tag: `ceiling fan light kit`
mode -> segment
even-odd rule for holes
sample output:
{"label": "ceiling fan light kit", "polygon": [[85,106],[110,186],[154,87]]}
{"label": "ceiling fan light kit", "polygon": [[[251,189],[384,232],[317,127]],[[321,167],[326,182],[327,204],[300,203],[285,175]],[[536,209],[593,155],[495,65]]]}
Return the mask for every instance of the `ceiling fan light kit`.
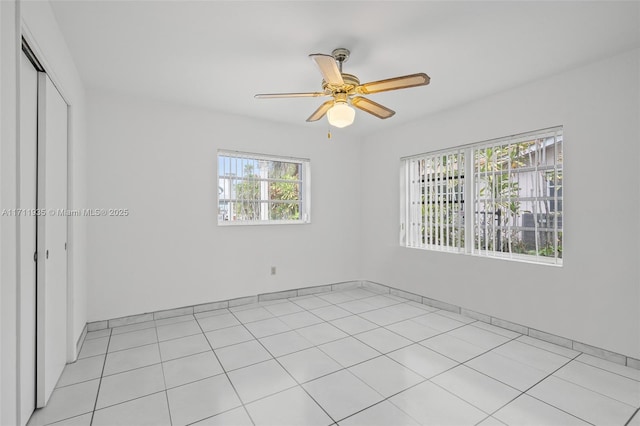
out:
{"label": "ceiling fan light kit", "polygon": [[317,110],[312,113],[306,121],[311,122],[316,121],[327,115],[329,124],[335,127],[341,128],[351,125],[355,118],[355,111],[352,106],[382,119],[389,118],[395,114],[393,110],[359,95],[365,95],[388,91],[428,85],[430,81],[429,76],[424,73],[419,73],[361,84],[358,78],[354,75],[342,72],[343,64],[349,59],[350,51],[344,48],[333,49],[332,55],[320,54],[312,54],[308,56],[314,61],[323,77],[321,92],[292,93],[258,94],[254,97],[259,99],[309,97],[322,97],[331,96],[332,98],[319,106]]}

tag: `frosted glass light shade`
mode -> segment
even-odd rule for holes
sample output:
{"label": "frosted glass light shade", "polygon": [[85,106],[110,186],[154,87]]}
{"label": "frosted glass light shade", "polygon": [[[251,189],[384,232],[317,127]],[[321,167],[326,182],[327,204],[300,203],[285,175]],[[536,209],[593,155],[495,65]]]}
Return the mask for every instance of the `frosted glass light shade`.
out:
{"label": "frosted glass light shade", "polygon": [[332,108],[328,110],[327,115],[329,124],[333,126],[338,128],[342,128],[350,125],[354,122],[355,114],[355,110],[351,107],[345,102],[338,101]]}

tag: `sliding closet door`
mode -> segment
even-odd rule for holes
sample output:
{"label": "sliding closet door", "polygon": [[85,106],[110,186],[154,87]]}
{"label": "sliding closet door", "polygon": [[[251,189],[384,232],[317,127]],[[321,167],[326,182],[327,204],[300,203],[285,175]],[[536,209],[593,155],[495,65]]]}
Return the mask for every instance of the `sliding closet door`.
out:
{"label": "sliding closet door", "polygon": [[[19,216],[20,278],[20,413],[20,423],[24,425],[35,408],[36,382],[36,264],[34,257],[36,250],[36,217],[33,213]],[[21,61],[20,80],[20,138],[19,151],[20,161],[19,166],[20,170],[19,179],[20,208],[35,212],[37,207],[37,152],[38,72],[23,52]]]}
{"label": "sliding closet door", "polygon": [[37,307],[37,406],[42,407],[46,404],[61,374],[66,362],[67,324],[67,217],[62,213],[67,207],[67,106],[64,100],[46,74],[39,72],[38,104],[38,209],[46,209],[46,215],[38,216]]}

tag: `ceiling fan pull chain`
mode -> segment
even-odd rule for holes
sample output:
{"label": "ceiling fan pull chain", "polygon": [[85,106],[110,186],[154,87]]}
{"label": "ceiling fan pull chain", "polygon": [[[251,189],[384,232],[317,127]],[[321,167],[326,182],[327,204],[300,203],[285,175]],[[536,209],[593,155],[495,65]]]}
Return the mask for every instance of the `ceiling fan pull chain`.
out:
{"label": "ceiling fan pull chain", "polygon": [[331,134],[331,128],[329,124],[328,129],[327,138],[330,139],[331,139],[332,135]]}

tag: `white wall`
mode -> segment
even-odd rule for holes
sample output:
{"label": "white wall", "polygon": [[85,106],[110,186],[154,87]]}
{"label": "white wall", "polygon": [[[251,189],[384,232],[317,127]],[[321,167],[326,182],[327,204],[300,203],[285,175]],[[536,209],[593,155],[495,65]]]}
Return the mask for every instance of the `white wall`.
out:
{"label": "white wall", "polygon": [[[71,107],[70,148],[72,189],[70,196],[70,208],[82,207],[86,201],[86,192],[84,91],[82,83],[48,2],[27,2],[1,1],[0,43],[2,47],[0,57],[1,128],[0,153],[0,200],[2,209],[16,208],[17,154],[16,148],[17,134],[18,76],[17,71],[22,34],[27,38],[39,59]],[[16,217],[2,217],[0,224],[1,245],[0,250],[0,267],[1,334],[2,354],[0,359],[1,377],[0,424],[7,425],[18,423],[16,406],[17,338],[16,252]],[[73,348],[86,322],[86,228],[82,220],[73,219],[70,224],[69,253],[71,257],[70,274],[73,308],[71,313],[72,337],[69,348]]]}
{"label": "white wall", "polygon": [[[368,177],[362,188],[362,274],[366,279],[406,290],[640,359],[639,202],[639,114],[640,50],[635,51],[539,81],[367,138],[363,146],[362,175]],[[565,208],[563,268],[403,248],[399,247],[399,161],[401,157],[548,127],[564,124],[564,184]]]}
{"label": "white wall", "polygon": [[[360,144],[337,134],[327,141],[326,131],[317,127],[294,127],[99,91],[89,91],[89,203],[92,208],[129,208],[129,217],[98,217],[89,219],[89,282],[88,303],[89,321],[99,320],[262,293],[359,279],[359,232]],[[311,159],[311,225],[217,226],[217,193],[216,156],[218,148]],[[277,266],[277,275],[270,276],[271,265]]]}

